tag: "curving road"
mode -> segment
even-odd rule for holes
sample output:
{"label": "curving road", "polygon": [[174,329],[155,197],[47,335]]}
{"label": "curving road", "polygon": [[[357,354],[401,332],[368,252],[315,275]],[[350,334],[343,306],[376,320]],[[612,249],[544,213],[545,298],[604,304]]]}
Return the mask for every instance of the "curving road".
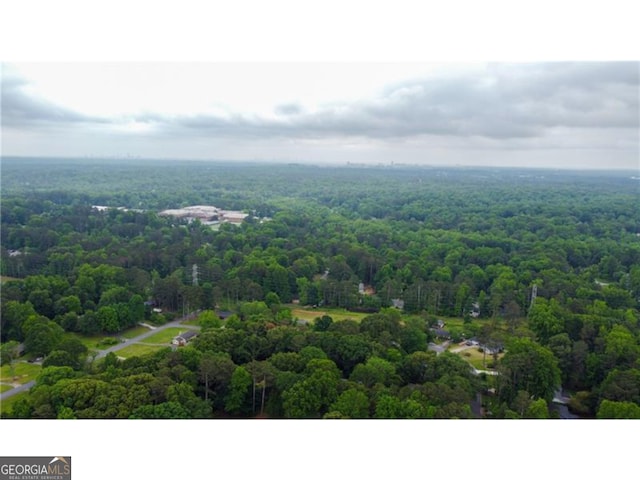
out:
{"label": "curving road", "polygon": [[100,351],[95,358],[98,359],[105,357],[109,353],[118,351],[147,338],[161,331],[174,327],[182,327],[186,329],[199,330],[200,326],[182,325],[181,322],[194,318],[190,316],[186,316],[157,327],[130,339],[125,339],[123,342]]}
{"label": "curving road", "polygon": [[7,391],[0,394],[0,403],[5,399],[10,397],[14,395],[28,390],[34,385],[35,385],[35,381],[29,381],[29,382],[13,388],[12,389]]}
{"label": "curving road", "polygon": [[[200,326],[182,325],[181,322],[194,318],[194,315],[188,315],[154,328],[137,336],[130,339],[126,339],[120,343],[103,350],[100,350],[95,359],[103,358],[109,353],[118,351],[143,340],[155,334],[168,328],[177,327],[181,327],[186,329],[199,330]],[[14,395],[28,390],[35,385],[35,381],[30,381],[26,383],[0,394],[0,402]]]}

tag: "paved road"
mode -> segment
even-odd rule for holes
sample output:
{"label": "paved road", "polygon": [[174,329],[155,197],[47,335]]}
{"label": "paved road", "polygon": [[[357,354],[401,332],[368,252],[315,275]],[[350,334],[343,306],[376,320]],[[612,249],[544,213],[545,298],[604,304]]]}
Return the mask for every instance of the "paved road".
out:
{"label": "paved road", "polygon": [[130,339],[126,339],[121,343],[100,351],[96,357],[98,359],[105,357],[108,353],[117,351],[139,342],[151,336],[168,328],[178,327],[195,330],[199,330],[200,326],[182,325],[181,322],[192,317],[183,317],[173,321],[157,327],[154,329]]}
{"label": "paved road", "polygon": [[[165,324],[143,333],[135,337],[103,350],[101,350],[95,358],[97,359],[104,358],[108,353],[117,351],[139,342],[159,332],[168,329],[166,328],[178,327],[195,330],[199,330],[200,326],[186,325],[182,325],[181,322],[192,318],[194,316],[186,316]],[[31,381],[0,394],[0,402],[14,395],[28,390],[35,385],[35,381]]]}
{"label": "paved road", "polygon": [[26,383],[0,394],[0,402],[12,396],[21,392],[29,390],[34,384],[35,386],[35,381],[31,381]]}

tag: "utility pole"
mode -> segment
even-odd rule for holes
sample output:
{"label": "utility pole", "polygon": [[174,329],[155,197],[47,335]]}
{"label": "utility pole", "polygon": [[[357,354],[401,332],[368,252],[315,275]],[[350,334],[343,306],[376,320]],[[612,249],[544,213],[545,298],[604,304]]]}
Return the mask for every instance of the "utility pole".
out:
{"label": "utility pole", "polygon": [[531,299],[531,303],[529,308],[531,309],[537,296],[537,286],[535,283],[532,287]]}
{"label": "utility pole", "polygon": [[255,411],[256,393],[256,385],[255,376],[252,375],[253,387],[253,392],[252,411],[253,415],[255,415]]}
{"label": "utility pole", "polygon": [[198,286],[198,266],[197,264],[193,264],[192,271],[192,282],[194,286]]}

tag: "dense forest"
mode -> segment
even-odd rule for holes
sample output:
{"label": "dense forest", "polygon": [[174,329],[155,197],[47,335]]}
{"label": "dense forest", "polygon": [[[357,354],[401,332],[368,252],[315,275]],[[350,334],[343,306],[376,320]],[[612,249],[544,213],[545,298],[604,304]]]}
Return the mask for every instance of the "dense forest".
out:
{"label": "dense forest", "polygon": [[[3,373],[25,362],[38,367],[31,390],[19,395],[1,415],[10,418],[506,418],[558,418],[553,399],[564,397],[573,415],[595,418],[640,418],[640,179],[630,172],[352,165],[340,167],[287,164],[3,158],[1,174],[1,329]],[[138,355],[99,354],[134,330],[184,322],[199,333],[186,347],[159,346]],[[205,204],[250,214],[241,224],[215,224],[159,215],[162,210]]]}

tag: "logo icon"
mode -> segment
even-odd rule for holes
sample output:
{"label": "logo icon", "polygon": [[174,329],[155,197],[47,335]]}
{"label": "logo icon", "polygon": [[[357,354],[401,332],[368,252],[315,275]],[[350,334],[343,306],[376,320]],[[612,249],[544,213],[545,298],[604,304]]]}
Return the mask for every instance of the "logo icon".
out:
{"label": "logo icon", "polygon": [[71,456],[56,456],[54,457],[0,457],[0,480],[71,480]]}

